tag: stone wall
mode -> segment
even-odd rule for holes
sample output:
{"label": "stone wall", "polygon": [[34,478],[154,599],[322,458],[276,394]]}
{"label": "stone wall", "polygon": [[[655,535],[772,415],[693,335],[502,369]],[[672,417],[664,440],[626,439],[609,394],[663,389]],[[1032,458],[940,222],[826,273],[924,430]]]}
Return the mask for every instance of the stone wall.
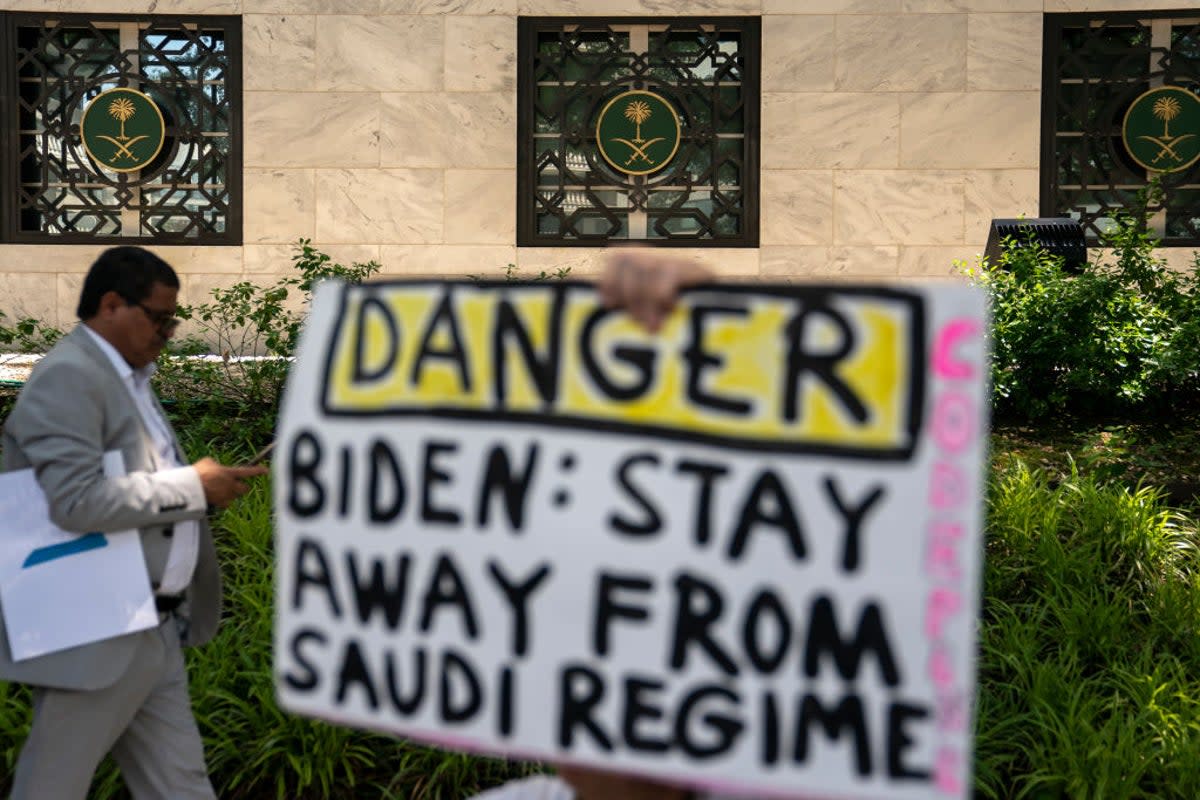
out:
{"label": "stone wall", "polygon": [[[990,218],[1037,214],[1042,26],[1042,12],[1195,8],[1179,0],[528,0],[0,0],[5,9],[86,13],[241,14],[244,40],[244,245],[240,247],[159,247],[182,274],[185,301],[203,300],[209,288],[247,278],[266,278],[289,268],[292,241],[305,236],[340,260],[378,259],[390,275],[500,274],[509,262],[525,273],[568,265],[576,276],[595,273],[603,253],[597,248],[515,248],[516,16],[762,14],[761,248],[679,251],[711,262],[726,275],[750,278],[946,276],[955,258],[973,259],[984,247]],[[0,246],[0,309],[28,313],[63,324],[70,322],[82,275],[100,246]]]}

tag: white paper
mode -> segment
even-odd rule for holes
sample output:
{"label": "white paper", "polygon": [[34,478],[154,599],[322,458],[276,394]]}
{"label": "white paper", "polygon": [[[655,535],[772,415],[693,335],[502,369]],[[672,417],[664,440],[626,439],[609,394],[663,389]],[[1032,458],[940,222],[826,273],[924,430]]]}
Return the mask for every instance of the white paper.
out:
{"label": "white paper", "polygon": [[[158,621],[140,542],[136,530],[82,535],[62,531],[50,520],[46,500],[32,469],[0,474],[0,600],[13,659],[19,661],[156,626]],[[104,455],[105,475],[114,476],[125,474],[119,451]]]}

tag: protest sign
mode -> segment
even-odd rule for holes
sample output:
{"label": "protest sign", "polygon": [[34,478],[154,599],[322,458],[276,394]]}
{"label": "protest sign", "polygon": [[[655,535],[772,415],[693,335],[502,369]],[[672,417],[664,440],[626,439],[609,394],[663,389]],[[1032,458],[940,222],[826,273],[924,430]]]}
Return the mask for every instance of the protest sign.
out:
{"label": "protest sign", "polygon": [[291,711],[466,749],[624,770],[693,786],[739,790],[761,797],[900,798],[966,797],[970,783],[970,723],[980,560],[986,376],[984,296],[968,285],[706,286],[688,291],[658,336],[641,331],[627,316],[600,308],[592,287],[576,283],[397,282],[318,288],[283,402],[274,464],[278,562],[275,665],[278,699]]}

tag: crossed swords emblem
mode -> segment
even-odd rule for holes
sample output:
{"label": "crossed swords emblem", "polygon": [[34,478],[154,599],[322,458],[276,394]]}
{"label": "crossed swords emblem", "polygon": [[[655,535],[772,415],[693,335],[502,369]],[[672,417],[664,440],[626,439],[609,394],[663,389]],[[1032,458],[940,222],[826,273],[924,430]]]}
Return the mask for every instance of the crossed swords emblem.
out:
{"label": "crossed swords emblem", "polygon": [[98,135],[97,138],[107,141],[113,144],[117,149],[114,153],[111,162],[116,163],[120,158],[125,157],[132,161],[138,160],[130,150],[138,141],[148,138],[148,135],[141,135],[131,138],[127,137],[124,143],[118,138],[105,135]]}
{"label": "crossed swords emblem", "polygon": [[1165,156],[1169,156],[1176,161],[1182,161],[1183,157],[1175,150],[1175,146],[1188,138],[1192,138],[1195,134],[1188,133],[1173,137],[1156,137],[1144,135],[1139,136],[1138,138],[1152,142],[1160,147],[1159,151],[1150,163],[1155,164]]}
{"label": "crossed swords emblem", "polygon": [[629,147],[633,151],[629,157],[624,163],[627,166],[640,159],[651,165],[656,163],[644,152],[655,143],[665,140],[666,137],[657,137],[648,140],[638,139],[631,140],[623,138],[614,137],[612,140],[623,144]]}

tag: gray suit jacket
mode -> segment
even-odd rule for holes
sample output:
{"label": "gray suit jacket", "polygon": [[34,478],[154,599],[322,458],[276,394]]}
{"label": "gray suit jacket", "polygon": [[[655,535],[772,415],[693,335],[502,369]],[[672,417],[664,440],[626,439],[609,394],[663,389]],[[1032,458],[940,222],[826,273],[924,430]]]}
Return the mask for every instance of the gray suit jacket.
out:
{"label": "gray suit jacket", "polygon": [[[170,524],[187,519],[200,519],[199,552],[195,571],[180,613],[189,619],[187,644],[200,644],[214,636],[220,616],[220,577],[211,533],[201,511],[190,510],[181,486],[156,472],[160,459],[130,393],[103,352],[81,326],[63,338],[35,367],[4,424],[2,463],[4,471],[33,467],[47,498],[52,521],[65,530],[78,533],[138,529],[151,583],[161,580],[170,546]],[[136,634],[128,634],[14,663],[0,613],[0,679],[37,685],[89,691],[111,685],[125,672],[133,655]],[[118,449],[123,455],[126,476],[106,479],[102,471],[102,454]],[[86,604],[86,597],[72,599]]]}

